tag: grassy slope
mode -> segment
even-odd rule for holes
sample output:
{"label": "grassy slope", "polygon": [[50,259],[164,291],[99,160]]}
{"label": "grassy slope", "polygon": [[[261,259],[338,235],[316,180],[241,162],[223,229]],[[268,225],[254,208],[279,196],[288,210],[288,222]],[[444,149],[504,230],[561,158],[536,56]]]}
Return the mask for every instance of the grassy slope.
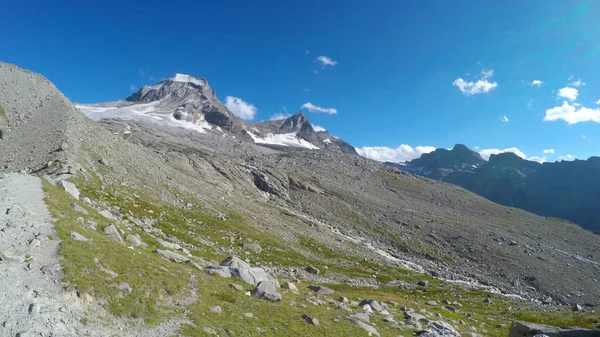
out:
{"label": "grassy slope", "polygon": [[[203,327],[210,327],[218,331],[229,331],[231,335],[258,335],[257,327],[265,329],[265,336],[285,335],[290,336],[320,335],[327,336],[366,336],[365,332],[343,320],[335,322],[336,315],[348,315],[331,304],[316,306],[306,301],[310,293],[307,283],[299,283],[300,295],[285,293],[283,301],[278,303],[265,302],[228,287],[232,282],[244,285],[242,281],[206,275],[190,265],[177,264],[160,259],[153,251],[158,245],[152,237],[134,226],[127,228],[120,226],[121,230],[139,234],[150,247],[131,249],[107,238],[100,230],[110,222],[86,206],[90,214],[86,216],[71,209],[70,204],[75,201],[59,187],[45,183],[48,207],[56,220],[57,233],[62,240],[61,251],[65,283],[106,303],[106,308],[114,315],[127,318],[139,318],[152,325],[189,309],[188,317],[194,322],[182,330],[183,334],[191,336],[203,335]],[[230,237],[242,237],[245,242],[251,241],[260,243],[266,249],[259,255],[253,254],[246,256],[254,263],[288,266],[328,265],[328,272],[355,277],[370,277],[375,274],[381,283],[398,278],[413,283],[420,279],[428,279],[432,287],[425,289],[404,290],[396,288],[369,288],[344,285],[329,285],[337,291],[333,298],[345,296],[352,300],[371,298],[399,303],[416,309],[425,307],[424,302],[430,300],[458,300],[463,306],[458,313],[449,312],[439,306],[426,308],[430,312],[465,322],[487,331],[487,335],[507,335],[507,328],[496,328],[497,323],[508,324],[510,319],[526,319],[543,323],[590,326],[597,318],[591,313],[574,314],[570,312],[549,313],[537,312],[529,303],[519,303],[493,295],[491,305],[483,302],[490,294],[474,291],[467,291],[431,278],[388,266],[382,266],[355,258],[329,248],[307,237],[300,236],[294,241],[285,241],[275,233],[259,229],[237,214],[218,205],[196,205],[190,209],[181,209],[143,197],[143,191],[134,191],[122,186],[106,186],[102,191],[98,181],[75,178],[76,183],[84,196],[119,207],[125,219],[153,218],[156,222],[155,227],[189,244],[190,252],[199,259],[219,261],[229,255],[219,248],[228,248],[245,257],[238,246],[229,242]],[[371,320],[383,336],[411,335],[411,331],[391,328],[377,316]],[[179,300],[188,297],[192,275],[197,281],[199,300],[186,306],[177,305]],[[119,293],[113,285],[120,282],[127,282],[134,290],[130,295]],[[303,313],[318,318],[321,323],[320,327],[310,326],[301,319]],[[93,259],[98,258],[103,266],[116,272],[120,276],[110,280]],[[74,230],[92,240],[88,243],[71,240],[69,233]],[[220,316],[209,312],[208,307],[219,304],[225,312]],[[399,321],[403,317],[397,308],[390,307],[390,311]],[[87,225],[87,218],[98,223],[96,231]],[[259,318],[248,319],[242,315],[249,311]],[[86,218],[86,225],[82,226],[76,221],[79,216]],[[225,214],[226,220],[221,220],[214,211]],[[466,325],[456,324],[461,331],[467,331]]]}

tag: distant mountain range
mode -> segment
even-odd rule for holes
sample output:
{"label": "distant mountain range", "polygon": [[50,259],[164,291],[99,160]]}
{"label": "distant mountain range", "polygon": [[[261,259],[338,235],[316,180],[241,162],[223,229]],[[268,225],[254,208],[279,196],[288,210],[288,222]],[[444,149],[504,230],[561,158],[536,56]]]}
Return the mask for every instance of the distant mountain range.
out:
{"label": "distant mountain range", "polygon": [[275,120],[253,123],[242,120],[227,109],[219,100],[206,79],[182,74],[175,74],[172,78],[163,80],[152,86],[145,85],[139,90],[123,100],[112,102],[92,104],[82,104],[76,105],[79,109],[94,120],[110,119],[135,120],[157,123],[164,125],[178,127],[195,130],[202,133],[213,133],[217,136],[232,136],[269,147],[320,150],[329,150],[356,153],[355,149],[349,144],[330,134],[325,130],[315,130],[307,117],[301,112],[284,119]]}
{"label": "distant mountain range", "polygon": [[405,163],[385,163],[392,166],[424,176],[458,185],[499,204],[520,208],[544,216],[562,218],[573,222],[585,228],[596,232],[600,231],[600,157],[592,157],[586,160],[565,161],[550,163],[541,163],[525,160],[512,153],[504,153],[492,155],[487,162],[476,152],[469,149],[464,145],[456,144],[452,150],[438,149],[419,158]]}

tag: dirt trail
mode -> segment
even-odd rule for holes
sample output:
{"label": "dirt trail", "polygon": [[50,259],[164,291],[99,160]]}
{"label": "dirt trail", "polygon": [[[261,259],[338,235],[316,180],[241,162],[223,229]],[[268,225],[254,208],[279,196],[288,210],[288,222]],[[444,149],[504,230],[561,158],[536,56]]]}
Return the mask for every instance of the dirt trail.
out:
{"label": "dirt trail", "polygon": [[51,217],[45,204],[41,180],[36,177],[18,174],[7,174],[0,177],[0,331],[1,336],[64,336],[87,335],[86,328],[79,320],[84,317],[84,308],[74,294],[64,291],[60,284],[58,249],[59,241],[49,239],[55,236]]}

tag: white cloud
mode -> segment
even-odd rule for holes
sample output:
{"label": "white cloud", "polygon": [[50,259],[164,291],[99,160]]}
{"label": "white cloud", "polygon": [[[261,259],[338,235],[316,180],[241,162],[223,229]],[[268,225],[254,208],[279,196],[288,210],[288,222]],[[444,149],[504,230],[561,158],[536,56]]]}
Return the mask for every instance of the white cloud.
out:
{"label": "white cloud", "polygon": [[306,88],[302,89],[306,92],[310,92],[310,89]]}
{"label": "white cloud", "polygon": [[311,112],[318,112],[328,114],[337,114],[337,109],[333,108],[325,108],[313,105],[312,103],[308,102],[301,106],[301,108],[306,109]]}
{"label": "white cloud", "polygon": [[493,154],[497,154],[511,152],[524,159],[527,159],[526,155],[516,147],[511,147],[513,148],[502,149],[504,150],[498,149],[486,149],[479,151],[479,153],[483,159],[488,160],[489,160],[489,157]]}
{"label": "white cloud", "polygon": [[583,86],[587,84],[580,79],[577,80],[572,81],[575,76],[571,75],[568,79],[570,82],[571,80],[570,84],[569,85],[576,87]]}
{"label": "white cloud", "polygon": [[600,98],[596,103],[596,104],[600,104]]}
{"label": "white cloud", "polygon": [[539,80],[532,80],[534,81],[527,83],[531,86],[534,86],[539,87],[543,85],[544,83],[543,81]]}
{"label": "white cloud", "polygon": [[313,129],[318,132],[327,131],[324,127],[317,125],[312,124]]}
{"label": "white cloud", "polygon": [[554,154],[555,152],[555,150],[553,149],[545,149],[544,151],[543,149],[543,154]]}
{"label": "white cloud", "polygon": [[270,120],[280,120],[285,119],[291,116],[290,114],[284,113],[276,113],[270,117]]}
{"label": "white cloud", "polygon": [[565,87],[560,89],[559,88],[558,97],[565,98],[572,101],[576,99],[578,95],[578,89],[571,87]]}
{"label": "white cloud", "polygon": [[335,66],[337,63],[337,61],[335,61],[329,57],[325,56],[318,56],[316,59],[316,61],[320,62],[323,66],[323,67],[330,66]]}
{"label": "white cloud", "polygon": [[129,87],[129,88],[131,92],[135,92],[136,90],[136,85],[135,87],[132,83]]}
{"label": "white cloud", "polygon": [[578,107],[571,105],[566,101],[564,101],[562,106],[559,106],[546,110],[544,121],[550,121],[563,120],[569,124],[573,124],[590,121],[600,123],[600,109],[593,109],[585,107]]}
{"label": "white cloud", "polygon": [[591,143],[592,143],[592,142],[591,138],[590,138],[584,134],[582,134],[581,137]]}
{"label": "white cloud", "polygon": [[568,161],[572,161],[576,159],[576,156],[569,154],[568,154],[564,156],[560,156],[559,159],[561,160]]}
{"label": "white cloud", "polygon": [[396,148],[382,147],[365,147],[356,149],[361,156],[383,162],[387,161],[392,162],[403,162],[412,160],[418,158],[425,153],[429,153],[435,150],[437,148],[430,146],[417,146],[414,148],[408,145],[402,144]]}
{"label": "white cloud", "polygon": [[501,120],[504,122],[509,122],[509,120],[505,114]]}
{"label": "white cloud", "polygon": [[493,69],[487,70],[483,69],[481,73],[481,78],[474,82],[472,81],[468,82],[461,78],[457,78],[451,85],[458,87],[461,92],[466,96],[470,96],[478,94],[488,93],[494,89],[498,86],[497,82],[489,82],[488,78],[492,76],[494,72]]}
{"label": "white cloud", "polygon": [[532,157],[527,158],[527,160],[532,161],[539,162],[537,163],[542,163],[546,162],[547,158],[545,157],[534,156]]}
{"label": "white cloud", "polygon": [[239,117],[244,120],[252,120],[257,113],[257,109],[254,105],[247,103],[240,98],[231,96],[227,96],[225,100],[225,105],[229,111],[230,111],[235,115]]}

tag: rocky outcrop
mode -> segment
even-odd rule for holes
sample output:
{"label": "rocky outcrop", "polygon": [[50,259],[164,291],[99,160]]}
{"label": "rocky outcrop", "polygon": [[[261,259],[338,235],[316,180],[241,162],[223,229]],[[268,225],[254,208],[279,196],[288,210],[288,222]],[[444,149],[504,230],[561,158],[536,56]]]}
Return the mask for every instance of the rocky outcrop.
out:
{"label": "rocky outcrop", "polygon": [[558,327],[533,323],[518,321],[514,321],[511,326],[510,330],[509,337],[530,337],[542,335],[550,337],[600,337],[600,331],[581,328],[569,327]]}

